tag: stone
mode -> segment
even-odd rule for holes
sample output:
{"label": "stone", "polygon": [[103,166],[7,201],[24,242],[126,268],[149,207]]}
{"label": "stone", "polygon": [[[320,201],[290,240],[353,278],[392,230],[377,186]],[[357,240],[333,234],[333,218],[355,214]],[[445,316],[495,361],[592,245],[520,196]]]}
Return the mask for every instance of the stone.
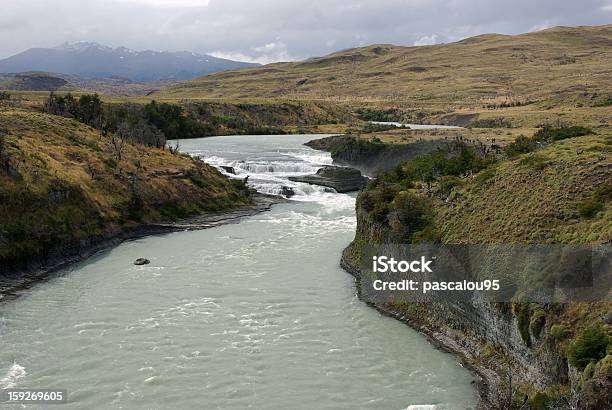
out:
{"label": "stone", "polygon": [[220,166],[224,171],[230,174],[231,174],[235,175],[236,173],[234,167],[230,166]]}
{"label": "stone", "polygon": [[144,258],[138,258],[134,263],[134,265],[140,266],[150,264],[150,261],[148,259]]}
{"label": "stone", "polygon": [[287,198],[289,198],[295,195],[295,190],[294,192],[293,188],[287,186],[283,186],[281,187],[281,191],[280,193]]}
{"label": "stone", "polygon": [[301,182],[333,188],[340,193],[355,191],[362,189],[365,185],[367,181],[367,178],[363,176],[359,170],[347,167],[333,166],[325,166],[318,170],[316,174],[292,177],[289,177],[290,180],[296,182]]}

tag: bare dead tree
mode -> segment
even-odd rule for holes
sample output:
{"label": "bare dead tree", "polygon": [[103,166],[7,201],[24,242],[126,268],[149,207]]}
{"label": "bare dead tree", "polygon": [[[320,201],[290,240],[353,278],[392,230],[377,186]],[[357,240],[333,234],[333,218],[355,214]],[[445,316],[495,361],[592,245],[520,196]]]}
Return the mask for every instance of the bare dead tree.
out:
{"label": "bare dead tree", "polygon": [[125,141],[125,139],[116,135],[117,134],[112,134],[111,137],[111,142],[114,148],[115,154],[118,160],[121,161],[123,157],[123,152]]}
{"label": "bare dead tree", "polygon": [[96,176],[97,172],[96,168],[90,163],[87,164],[87,169],[90,176],[92,180],[94,180]]}
{"label": "bare dead tree", "polygon": [[521,399],[519,396],[519,387],[517,381],[515,380],[514,367],[515,362],[513,358],[506,356],[504,356],[501,373],[500,375],[501,381],[497,386],[491,386],[492,391],[490,396],[491,400],[491,408],[497,410],[512,410],[516,409],[520,410],[528,408],[528,398],[525,394]]}
{"label": "bare dead tree", "polygon": [[180,150],[180,140],[176,140],[175,146],[174,147],[170,146],[168,147],[169,151],[173,154],[178,154]]}

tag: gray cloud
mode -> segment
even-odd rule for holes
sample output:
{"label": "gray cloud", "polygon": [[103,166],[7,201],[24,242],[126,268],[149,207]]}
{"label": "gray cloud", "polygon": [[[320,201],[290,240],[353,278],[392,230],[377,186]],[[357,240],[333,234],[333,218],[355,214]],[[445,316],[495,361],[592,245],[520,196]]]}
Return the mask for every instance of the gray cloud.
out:
{"label": "gray cloud", "polygon": [[513,34],[559,25],[589,25],[610,23],[612,19],[612,0],[348,0],[53,0],[3,0],[0,22],[0,57],[6,57],[31,47],[50,47],[66,41],[94,41],[113,46],[125,46],[136,49],[183,50],[212,53],[216,55],[262,62],[301,59],[347,48],[375,43],[391,43],[401,45],[419,45],[453,41],[470,36],[490,32]]}

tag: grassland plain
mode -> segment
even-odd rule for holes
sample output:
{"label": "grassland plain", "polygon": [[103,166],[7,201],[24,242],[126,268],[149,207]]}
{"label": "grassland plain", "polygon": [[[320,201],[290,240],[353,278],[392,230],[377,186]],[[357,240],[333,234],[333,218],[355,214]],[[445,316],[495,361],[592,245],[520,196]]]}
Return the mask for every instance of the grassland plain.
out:
{"label": "grassland plain", "polygon": [[39,262],[47,257],[73,252],[97,240],[111,236],[130,228],[155,222],[168,221],[198,213],[228,209],[250,202],[244,186],[228,180],[212,167],[186,156],[159,149],[125,143],[110,135],[105,135],[75,120],[19,108],[0,108],[0,125],[2,147],[0,157],[0,271],[12,271],[28,267],[34,261]]}
{"label": "grassland plain", "polygon": [[348,50],[299,62],[271,64],[261,68],[225,72],[198,78],[158,92],[154,96],[174,98],[282,98],[316,100],[320,99],[350,103],[371,102],[391,102],[420,108],[429,106],[440,110],[470,108],[480,105],[512,102],[526,104],[532,101],[555,99],[564,102],[596,103],[606,98],[601,92],[612,90],[612,25],[592,27],[559,27],[532,33],[513,36],[490,34],[469,38],[455,43],[417,47],[402,47],[390,45],[376,45]]}

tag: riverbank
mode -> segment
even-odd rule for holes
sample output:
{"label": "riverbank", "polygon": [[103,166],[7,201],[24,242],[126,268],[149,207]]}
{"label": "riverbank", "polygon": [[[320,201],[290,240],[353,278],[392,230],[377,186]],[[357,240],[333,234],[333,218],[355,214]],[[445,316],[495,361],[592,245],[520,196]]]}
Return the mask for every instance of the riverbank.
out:
{"label": "riverbank", "polygon": [[0,302],[15,298],[23,291],[33,286],[39,282],[53,277],[57,273],[91,257],[109,250],[124,242],[154,235],[158,235],[181,231],[208,229],[226,224],[237,223],[244,218],[256,215],[270,210],[273,205],[286,202],[282,197],[252,193],[252,203],[225,211],[198,215],[168,223],[156,223],[146,224],[130,228],[111,235],[92,238],[83,243],[81,247],[72,249],[65,255],[58,255],[47,258],[43,261],[31,261],[31,265],[39,265],[35,268],[11,272],[10,275],[0,276]]}
{"label": "riverbank", "polygon": [[[341,265],[360,282],[358,264],[361,246],[370,244],[407,243],[421,240],[457,244],[531,243],[598,244],[610,243],[609,151],[610,131],[602,127],[590,135],[549,142],[540,149],[534,148],[514,154],[517,143],[500,152],[498,160],[466,162],[475,170],[448,176],[442,172],[438,148],[432,148],[433,154],[424,161],[410,162],[420,155],[411,156],[409,143],[405,148],[407,163],[381,178],[385,182],[370,184],[359,196],[357,202],[357,226],[355,240],[343,253]],[[435,344],[456,354],[465,365],[481,377],[480,391],[483,408],[507,405],[525,400],[535,409],[543,403],[556,403],[563,408],[578,402],[578,408],[597,409],[609,403],[608,391],[612,374],[605,351],[590,358],[593,364],[587,369],[568,358],[568,348],[596,326],[610,327],[610,303],[588,304],[573,303],[556,306],[522,303],[492,304],[474,300],[465,304],[409,304],[372,305],[378,310],[428,335]],[[370,139],[360,144],[349,139],[354,137],[333,137],[313,143],[332,151],[332,156],[351,160],[351,165],[358,165],[393,149],[392,145]],[[470,148],[464,137],[453,141],[466,149],[479,149],[481,154],[497,151],[490,146],[477,144]],[[443,148],[446,159],[458,165],[455,151]],[[424,168],[434,178],[419,181]],[[440,134],[438,138],[444,144],[450,143]]]}
{"label": "riverbank", "polygon": [[470,352],[461,346],[461,344],[432,327],[427,325],[426,321],[419,321],[414,317],[410,317],[400,310],[394,309],[389,306],[384,306],[375,303],[363,296],[361,289],[361,282],[362,276],[359,267],[354,265],[348,255],[348,248],[343,251],[340,262],[340,265],[344,271],[354,277],[357,294],[360,300],[383,315],[398,320],[413,329],[425,335],[430,343],[437,349],[453,355],[457,357],[462,366],[469,370],[476,378],[473,382],[477,389],[479,400],[478,404],[475,410],[485,410],[490,409],[490,404],[487,399],[490,395],[489,390],[490,386],[493,381],[494,375],[491,370],[481,366],[471,358]]}
{"label": "riverbank", "polygon": [[[251,195],[243,181],[229,179],[216,169],[200,160],[173,150],[135,143],[126,139],[124,135],[105,133],[72,119],[9,106],[0,106],[0,277],[3,293],[15,288],[27,286],[55,266],[104,246],[132,237],[173,228],[173,222],[197,215],[213,215],[237,209],[256,209],[259,205],[253,205]],[[214,221],[205,221],[202,226]]]}

